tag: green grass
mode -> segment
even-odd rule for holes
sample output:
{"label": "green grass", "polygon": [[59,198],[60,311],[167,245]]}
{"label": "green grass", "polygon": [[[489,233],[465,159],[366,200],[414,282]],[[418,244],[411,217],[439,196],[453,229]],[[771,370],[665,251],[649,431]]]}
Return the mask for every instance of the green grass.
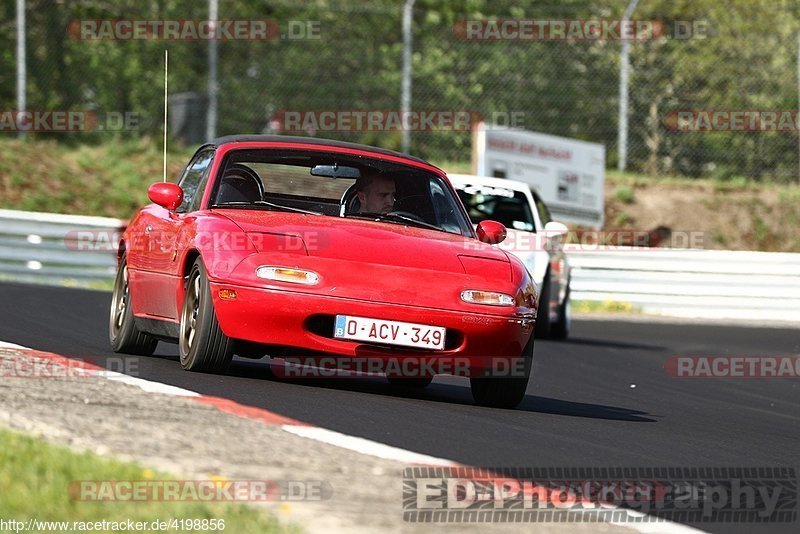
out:
{"label": "green grass", "polygon": [[470,161],[431,161],[432,164],[451,174],[472,174],[472,169]]}
{"label": "green grass", "polygon": [[77,501],[69,491],[71,482],[85,480],[99,481],[112,480],[171,480],[176,479],[136,465],[98,457],[89,453],[77,453],[41,440],[5,430],[0,430],[0,486],[3,490],[0,494],[0,518],[22,521],[32,518],[48,521],[141,521],[150,523],[154,520],[168,520],[172,518],[201,519],[225,519],[225,532],[246,533],[271,533],[288,531],[265,511],[244,504],[224,503],[138,501],[134,502],[112,501]]}
{"label": "green grass", "polygon": [[576,313],[641,313],[641,309],[628,302],[612,301],[611,300],[603,301],[571,300],[572,311]]}
{"label": "green grass", "polygon": [[613,186],[626,186],[630,187],[654,185],[688,186],[695,185],[704,181],[686,177],[664,176],[652,176],[639,173],[629,172],[622,172],[611,169],[606,169],[605,176],[605,182]]}
{"label": "green grass", "polygon": [[[147,202],[147,187],[162,178],[162,153],[151,139],[115,140],[102,145],[83,145],[71,146],[54,141],[3,139],[0,143],[0,208],[61,213],[96,215],[127,218],[139,207]],[[193,149],[174,148],[168,155],[168,178],[174,180],[188,161]]]}
{"label": "green grass", "polygon": [[625,204],[632,204],[635,200],[635,195],[634,191],[631,187],[625,186],[618,186],[614,191],[614,197],[618,200]]}
{"label": "green grass", "polygon": [[613,224],[617,228],[624,228],[633,222],[633,220],[630,215],[624,212],[619,212],[614,218]]}
{"label": "green grass", "polygon": [[758,215],[754,214],[752,217],[753,229],[753,239],[759,249],[761,249],[767,245],[768,240],[772,239],[769,227],[763,219]]}

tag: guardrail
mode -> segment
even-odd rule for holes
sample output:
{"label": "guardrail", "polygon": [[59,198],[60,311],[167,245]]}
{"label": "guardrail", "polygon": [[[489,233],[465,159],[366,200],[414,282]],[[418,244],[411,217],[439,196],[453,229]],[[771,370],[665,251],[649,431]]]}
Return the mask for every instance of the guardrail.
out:
{"label": "guardrail", "polygon": [[789,321],[800,321],[800,254],[656,248],[609,247],[596,249],[568,245],[565,249],[573,272],[571,286],[572,298],[578,300],[623,302],[631,304],[645,313],[694,318],[722,318]]}
{"label": "guardrail", "polygon": [[[86,287],[99,287],[108,286],[116,271],[116,257],[108,250],[114,250],[112,239],[121,229],[123,222],[118,219],[5,210],[0,210],[0,277],[24,282],[43,283],[53,283]],[[101,243],[91,244],[88,236],[107,235],[106,247]]]}
{"label": "guardrail", "polygon": [[[800,254],[629,247],[592,247],[568,245],[565,249],[572,268],[571,295],[574,300],[628,303],[646,313],[686,317],[800,321]],[[27,282],[55,283],[88,287],[109,287],[116,270],[115,247],[115,238],[124,223],[119,219],[0,210],[0,277]],[[88,236],[107,236],[105,242],[92,243]]]}

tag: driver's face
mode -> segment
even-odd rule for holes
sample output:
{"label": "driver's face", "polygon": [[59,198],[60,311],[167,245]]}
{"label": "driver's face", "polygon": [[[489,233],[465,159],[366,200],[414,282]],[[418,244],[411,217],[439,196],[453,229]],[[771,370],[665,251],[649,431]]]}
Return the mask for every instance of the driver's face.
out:
{"label": "driver's face", "polygon": [[379,213],[384,214],[393,210],[396,190],[394,180],[387,178],[375,178],[369,186],[365,190],[358,193],[359,200],[361,205],[361,211],[367,213]]}

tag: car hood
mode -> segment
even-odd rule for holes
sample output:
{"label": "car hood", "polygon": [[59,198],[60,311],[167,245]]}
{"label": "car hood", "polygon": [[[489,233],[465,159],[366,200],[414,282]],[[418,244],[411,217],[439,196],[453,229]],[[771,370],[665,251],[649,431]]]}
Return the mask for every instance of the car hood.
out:
{"label": "car hood", "polygon": [[[256,269],[270,261],[282,261],[289,267],[313,270],[320,275],[319,283],[308,287],[291,287],[292,291],[336,297],[430,308],[503,314],[505,310],[490,310],[485,306],[464,303],[459,296],[464,289],[473,289],[516,293],[512,262],[504,251],[470,238],[438,231],[387,223],[322,216],[269,212],[236,212],[227,209],[225,214],[245,232],[261,253],[253,254],[242,261],[228,279],[233,283],[249,284]],[[258,286],[287,290],[286,285],[278,282],[271,284],[260,279]],[[281,254],[282,247],[291,249],[288,254]]]}
{"label": "car hood", "polygon": [[[266,247],[304,247],[308,256],[372,264],[389,265],[398,267],[425,268],[441,271],[465,273],[465,264],[487,259],[486,265],[501,263],[504,272],[510,272],[508,256],[501,250],[473,239],[458,235],[400,224],[376,222],[367,220],[278,212],[243,211],[225,210],[224,216],[236,223],[251,239],[260,251],[266,251]],[[274,239],[284,237],[289,239]]]}

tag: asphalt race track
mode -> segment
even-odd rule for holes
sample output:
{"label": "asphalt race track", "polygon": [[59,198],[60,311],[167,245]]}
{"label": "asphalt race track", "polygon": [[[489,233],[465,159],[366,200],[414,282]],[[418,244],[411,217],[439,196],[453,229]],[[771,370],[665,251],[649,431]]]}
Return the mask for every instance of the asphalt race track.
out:
{"label": "asphalt race track", "polygon": [[[755,356],[800,354],[800,335],[797,330],[716,326],[587,321],[575,323],[571,339],[565,342],[537,341],[534,370],[525,401],[515,410],[486,409],[473,405],[467,379],[439,377],[423,392],[390,386],[383,378],[282,379],[271,376],[266,361],[236,360],[227,377],[184,372],[177,361],[177,346],[160,343],[155,356],[138,360],[138,376],[266,409],[312,424],[410,450],[477,466],[566,467],[681,467],[800,466],[800,379],[672,378],[662,368],[669,356]],[[108,349],[106,322],[110,293],[4,283],[0,285],[0,339],[33,348],[103,362],[105,357],[119,358]],[[748,531],[747,525],[696,525],[711,531]],[[750,525],[760,531],[767,525]]]}

